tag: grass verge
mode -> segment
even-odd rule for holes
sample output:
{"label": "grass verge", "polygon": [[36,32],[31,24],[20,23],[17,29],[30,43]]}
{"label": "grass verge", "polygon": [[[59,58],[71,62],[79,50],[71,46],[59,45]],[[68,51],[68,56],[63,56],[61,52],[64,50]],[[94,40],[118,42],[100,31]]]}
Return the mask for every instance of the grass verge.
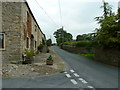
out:
{"label": "grass verge", "polygon": [[85,54],[77,53],[78,55],[86,57],[86,58],[94,60],[94,58],[95,54]]}

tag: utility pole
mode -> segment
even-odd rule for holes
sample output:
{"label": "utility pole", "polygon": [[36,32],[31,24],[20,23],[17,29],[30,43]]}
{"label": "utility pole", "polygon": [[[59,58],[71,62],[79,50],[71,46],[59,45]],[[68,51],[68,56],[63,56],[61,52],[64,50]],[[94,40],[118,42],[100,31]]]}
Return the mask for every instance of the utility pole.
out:
{"label": "utility pole", "polygon": [[[120,29],[120,0],[118,3],[118,26]],[[120,37],[120,30],[117,31],[117,36]]]}
{"label": "utility pole", "polygon": [[118,3],[118,8],[120,8],[120,0]]}
{"label": "utility pole", "polygon": [[62,45],[64,42],[64,38],[63,29],[63,25],[62,27]]}

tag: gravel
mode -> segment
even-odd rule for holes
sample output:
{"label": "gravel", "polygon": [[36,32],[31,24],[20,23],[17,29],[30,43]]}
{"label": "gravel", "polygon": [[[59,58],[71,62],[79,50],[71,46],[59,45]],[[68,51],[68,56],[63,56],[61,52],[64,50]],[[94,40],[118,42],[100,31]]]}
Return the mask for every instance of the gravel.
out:
{"label": "gravel", "polygon": [[[31,64],[21,65],[23,64],[7,64],[2,66],[2,76],[3,78],[7,78],[14,77],[12,78],[19,77],[34,77],[39,76],[52,75],[56,73],[58,73],[64,70],[65,65],[62,59],[56,54],[52,48],[50,48],[50,53],[40,53],[37,55],[36,56],[34,62]],[[52,55],[54,62],[54,64],[52,65],[46,65],[46,59],[50,56],[48,55]]]}

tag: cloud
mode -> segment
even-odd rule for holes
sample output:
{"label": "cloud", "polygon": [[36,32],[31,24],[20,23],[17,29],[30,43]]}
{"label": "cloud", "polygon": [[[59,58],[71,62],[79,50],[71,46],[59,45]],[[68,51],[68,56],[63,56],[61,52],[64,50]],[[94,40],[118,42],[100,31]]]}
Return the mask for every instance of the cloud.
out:
{"label": "cloud", "polygon": [[[100,9],[100,7],[102,4],[102,0],[69,0],[60,0],[61,9],[63,25],[65,30],[66,30],[71,33],[74,37],[75,38],[78,34],[89,33],[94,31],[99,25],[97,25],[94,19],[97,16],[101,16],[102,14],[102,9]],[[61,27],[60,18],[60,14],[58,0],[35,0],[38,1],[36,2],[33,0],[28,0],[28,2],[32,11],[42,30],[46,35],[47,38],[50,38],[50,35],[55,43],[55,38],[53,38],[53,32],[57,30],[57,29]],[[117,0],[108,0],[113,7],[113,11],[116,12],[117,12],[117,7],[118,5]],[[38,2],[38,4],[37,3]]]}

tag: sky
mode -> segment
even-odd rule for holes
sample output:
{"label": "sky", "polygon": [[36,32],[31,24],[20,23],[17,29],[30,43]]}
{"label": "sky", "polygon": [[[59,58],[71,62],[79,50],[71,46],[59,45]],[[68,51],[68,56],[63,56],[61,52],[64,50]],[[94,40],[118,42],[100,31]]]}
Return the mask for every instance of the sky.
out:
{"label": "sky", "polygon": [[[56,41],[53,35],[53,34],[55,31],[63,26],[65,30],[73,35],[73,39],[76,39],[76,36],[81,34],[90,33],[94,32],[95,29],[99,27],[99,26],[95,20],[94,18],[98,16],[102,16],[103,12],[103,11],[100,7],[102,4],[102,0],[27,0],[28,3],[39,25],[44,34],[45,34],[47,39],[51,38],[54,44]],[[118,5],[118,1],[120,0],[106,0],[111,6],[112,4],[113,12],[117,12]]]}

